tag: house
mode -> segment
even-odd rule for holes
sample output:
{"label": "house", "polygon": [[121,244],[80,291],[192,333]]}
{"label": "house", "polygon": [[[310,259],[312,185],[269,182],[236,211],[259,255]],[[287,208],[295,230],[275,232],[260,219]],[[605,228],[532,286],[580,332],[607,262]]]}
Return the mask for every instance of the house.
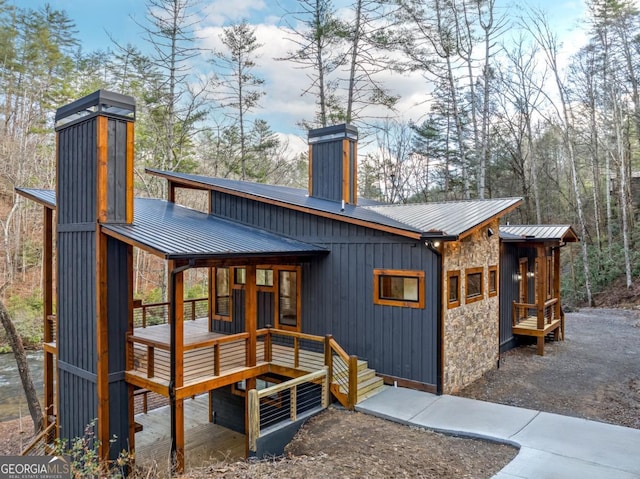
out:
{"label": "house", "polygon": [[[551,276],[544,255],[558,256],[558,243],[575,238],[566,231],[560,239],[544,237],[529,250],[529,237],[514,230],[501,230],[499,219],[520,205],[520,198],[512,198],[389,206],[357,197],[357,129],[347,124],[309,131],[309,186],[306,190],[150,169],[146,173],[167,179],[169,200],[133,198],[133,181],[135,101],[130,97],[100,90],[57,110],[57,192],[19,188],[19,193],[44,205],[45,295],[45,403],[52,426],[61,437],[82,436],[86,424],[97,417],[98,437],[105,446],[115,434],[111,452],[136,445],[132,400],[136,390],[151,390],[170,399],[171,450],[177,471],[184,467],[184,399],[208,393],[211,420],[247,434],[247,451],[257,454],[264,453],[265,407],[271,415],[285,412],[286,420],[295,422],[304,413],[327,405],[330,395],[349,408],[387,383],[444,394],[457,391],[497,365],[502,336],[546,333],[558,330],[559,304],[558,269]],[[169,292],[160,315],[133,299],[133,248],[139,248],[167,261]],[[536,251],[535,283],[549,290],[556,302],[550,305],[547,295],[517,297],[516,306],[502,302],[502,289],[513,290],[512,265],[501,254],[501,247],[516,262],[519,254]],[[207,270],[209,297],[197,302],[183,299],[183,272],[194,267]],[[208,194],[209,211],[199,212],[175,203],[177,189],[201,189]],[[506,321],[515,307],[521,319],[542,314],[542,323],[526,331]],[[300,398],[303,385],[316,398],[303,405]]]}

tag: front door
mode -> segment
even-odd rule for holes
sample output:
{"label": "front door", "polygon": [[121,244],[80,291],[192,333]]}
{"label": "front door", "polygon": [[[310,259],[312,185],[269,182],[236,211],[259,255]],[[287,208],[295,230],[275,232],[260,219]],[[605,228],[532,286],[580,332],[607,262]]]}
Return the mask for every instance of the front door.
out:
{"label": "front door", "polygon": [[528,258],[520,258],[519,263],[519,303],[528,303]]}

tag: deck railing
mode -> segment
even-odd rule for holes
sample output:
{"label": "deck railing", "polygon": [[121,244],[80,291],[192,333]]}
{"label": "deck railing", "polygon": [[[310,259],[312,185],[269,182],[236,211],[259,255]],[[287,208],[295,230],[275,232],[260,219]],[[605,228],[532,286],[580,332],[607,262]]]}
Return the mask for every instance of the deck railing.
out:
{"label": "deck railing", "polygon": [[249,449],[253,452],[257,452],[257,441],[263,431],[271,426],[281,425],[286,422],[294,422],[304,413],[314,411],[320,408],[326,408],[329,404],[329,368],[325,365],[321,370],[260,390],[252,389],[248,391],[248,409]]}
{"label": "deck railing", "polygon": [[[256,347],[255,356],[257,364],[268,365],[275,372],[286,375],[315,372],[327,367],[329,372],[330,390],[339,401],[347,408],[353,408],[357,400],[357,385],[358,365],[357,356],[348,356],[331,336],[324,337],[267,328],[256,331]],[[183,347],[183,388],[198,389],[197,384],[203,384],[214,379],[233,374],[244,368],[253,367],[249,364],[250,350],[250,333],[244,332],[237,334],[222,336],[188,344]],[[127,335],[127,357],[128,371],[133,371],[140,380],[136,385],[167,395],[170,378],[170,348],[167,342],[159,342],[131,335]]]}
{"label": "deck railing", "polygon": [[50,454],[56,438],[56,422],[54,421],[37,435],[32,440],[28,445],[21,453],[22,456],[42,456]]}
{"label": "deck railing", "polygon": [[[160,302],[143,304],[139,299],[134,302],[134,310],[133,315],[134,323],[134,327],[144,327],[160,324],[164,324],[168,323],[170,302]],[[184,299],[184,320],[194,320],[198,318],[207,317],[208,313],[208,297],[203,298],[189,299]]]}
{"label": "deck railing", "polygon": [[532,317],[537,318],[537,325],[538,329],[544,329],[545,324],[549,324],[560,317],[556,317],[556,306],[558,302],[558,298],[553,298],[546,301],[540,309],[537,304],[523,303],[518,303],[514,301],[512,309],[513,326],[517,326],[520,321]]}

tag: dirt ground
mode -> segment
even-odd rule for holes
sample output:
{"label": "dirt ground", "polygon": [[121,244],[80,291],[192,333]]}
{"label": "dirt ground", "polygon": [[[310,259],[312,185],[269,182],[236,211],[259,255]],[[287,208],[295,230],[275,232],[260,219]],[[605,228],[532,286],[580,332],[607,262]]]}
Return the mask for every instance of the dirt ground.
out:
{"label": "dirt ground", "polygon": [[492,370],[479,380],[460,392],[461,396],[606,422],[640,429],[640,310],[606,309],[581,309],[566,315],[566,341],[546,342],[545,347],[545,356],[537,356],[535,345],[520,347],[503,354],[500,369]]}
{"label": "dirt ground", "polygon": [[[602,421],[640,429],[640,310],[604,309],[585,309],[567,314],[565,342],[546,342],[544,357],[537,356],[535,345],[521,347],[503,354],[500,369],[493,370],[461,392],[462,396]],[[327,477],[360,478],[412,477],[435,478],[489,478],[509,462],[517,452],[514,448],[487,442],[452,437],[400,425],[370,416],[332,408],[308,422],[288,447],[286,458],[259,462],[217,463],[205,469],[191,471],[185,478],[217,477],[224,478],[322,478]],[[32,425],[24,419],[21,429],[17,421],[0,424],[0,455],[17,453],[16,445],[21,439],[24,443]],[[143,473],[138,477],[154,477]]]}

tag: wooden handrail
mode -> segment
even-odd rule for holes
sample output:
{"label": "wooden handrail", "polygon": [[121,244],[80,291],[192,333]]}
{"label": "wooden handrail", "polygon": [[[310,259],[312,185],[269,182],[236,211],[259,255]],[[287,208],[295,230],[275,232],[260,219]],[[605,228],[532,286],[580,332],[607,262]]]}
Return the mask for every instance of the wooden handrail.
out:
{"label": "wooden handrail", "polygon": [[184,351],[203,348],[218,345],[233,342],[243,339],[248,339],[250,335],[248,332],[244,332],[231,335],[226,335],[219,337],[209,339],[195,343],[184,346]]}
{"label": "wooden handrail", "polygon": [[56,422],[55,421],[50,424],[35,437],[33,438],[31,442],[21,453],[22,456],[26,456],[31,452],[43,442],[46,446],[49,436],[56,426]]}

